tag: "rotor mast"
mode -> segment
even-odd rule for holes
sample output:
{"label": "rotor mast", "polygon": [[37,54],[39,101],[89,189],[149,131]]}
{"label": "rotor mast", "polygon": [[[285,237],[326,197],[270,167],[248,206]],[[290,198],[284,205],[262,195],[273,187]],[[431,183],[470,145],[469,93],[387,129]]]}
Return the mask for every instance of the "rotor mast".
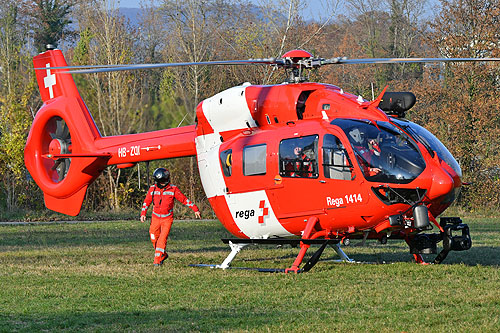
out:
{"label": "rotor mast", "polygon": [[312,54],[306,51],[302,50],[293,50],[285,53],[282,57],[283,62],[280,64],[276,64],[277,67],[283,67],[288,76],[287,81],[289,83],[298,83],[305,82],[308,78],[308,74],[306,78],[305,71],[307,69],[311,69],[313,68],[312,64],[313,56]]}
{"label": "rotor mast", "polygon": [[[347,59],[341,57],[329,59],[319,58],[314,58],[312,54],[303,50],[296,49],[296,50],[289,51],[282,56],[282,59],[277,59],[273,65],[280,68],[284,68],[289,76],[287,82],[292,83],[300,83],[308,80],[308,76],[305,75],[306,71],[312,69],[321,67],[322,65],[338,63]],[[306,72],[309,74],[309,71]]]}

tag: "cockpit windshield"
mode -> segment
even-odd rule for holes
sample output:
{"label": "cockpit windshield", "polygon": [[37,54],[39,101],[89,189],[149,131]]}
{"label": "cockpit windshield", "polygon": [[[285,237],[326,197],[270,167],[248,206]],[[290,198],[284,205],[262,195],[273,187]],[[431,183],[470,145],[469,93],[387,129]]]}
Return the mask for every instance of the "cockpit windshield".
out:
{"label": "cockpit windshield", "polygon": [[452,155],[448,150],[433,134],[423,127],[415,123],[408,121],[397,119],[393,119],[392,121],[399,126],[404,130],[410,134],[416,140],[422,143],[429,151],[433,156],[434,152],[452,168],[457,174],[461,179],[462,175],[462,171],[458,163]]}
{"label": "cockpit windshield", "polygon": [[417,178],[425,168],[425,162],[416,144],[403,132],[391,123],[387,122],[350,119],[335,119],[330,124],[339,126],[345,133],[353,149],[357,161],[367,181],[406,184]]}

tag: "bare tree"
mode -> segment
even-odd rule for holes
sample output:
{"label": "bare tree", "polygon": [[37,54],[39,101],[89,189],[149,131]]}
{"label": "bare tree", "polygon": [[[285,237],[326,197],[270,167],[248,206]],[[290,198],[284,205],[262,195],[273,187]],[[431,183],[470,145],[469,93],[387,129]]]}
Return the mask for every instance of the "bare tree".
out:
{"label": "bare tree", "polygon": [[[422,39],[423,32],[426,26],[422,18],[425,12],[425,7],[427,4],[427,0],[387,0],[390,12],[390,24],[389,29],[391,37],[390,47],[391,57],[406,57],[415,56],[418,47],[417,42]],[[416,71],[421,72],[422,65],[414,65],[402,64],[397,66],[400,78],[404,78],[407,71],[411,68]],[[422,47],[419,47],[417,51],[422,52]],[[423,54],[418,55],[423,56]]]}
{"label": "bare tree", "polygon": [[[134,32],[127,23],[124,17],[119,14],[115,1],[111,0],[99,1],[81,2],[75,14],[79,22],[79,27],[82,31],[81,36],[89,38],[81,38],[80,42],[89,44],[84,48],[86,53],[84,58],[96,64],[120,64],[133,62],[134,56],[134,43],[135,37]],[[85,90],[86,94],[85,99],[90,108],[94,112],[99,129],[104,136],[125,134],[135,132],[139,126],[143,109],[138,97],[138,88],[134,72],[114,72],[102,74],[93,74],[88,79],[89,88]],[[120,193],[126,193],[128,180],[122,184],[122,170],[115,167],[108,167],[106,171],[110,194],[110,206],[114,209],[120,208]]]}
{"label": "bare tree", "polygon": [[388,18],[385,14],[383,2],[376,0],[347,0],[350,6],[350,10],[349,11],[352,17],[356,17],[357,21],[361,23],[364,29],[364,33],[360,34],[359,39],[360,37],[359,43],[365,47],[368,57],[378,57],[383,49],[381,46],[383,42],[383,29],[385,26]]}

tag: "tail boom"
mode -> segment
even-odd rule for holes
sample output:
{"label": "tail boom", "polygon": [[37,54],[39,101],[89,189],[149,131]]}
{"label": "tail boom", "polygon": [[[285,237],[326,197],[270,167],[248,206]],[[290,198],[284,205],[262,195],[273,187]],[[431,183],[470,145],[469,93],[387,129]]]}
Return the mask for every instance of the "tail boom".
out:
{"label": "tail boom", "polygon": [[145,161],[191,156],[196,156],[196,151],[195,142],[196,132],[195,125],[143,133],[105,137],[100,138],[95,141],[96,152],[102,154],[109,154],[110,158],[107,161],[107,166],[128,163],[135,163]]}

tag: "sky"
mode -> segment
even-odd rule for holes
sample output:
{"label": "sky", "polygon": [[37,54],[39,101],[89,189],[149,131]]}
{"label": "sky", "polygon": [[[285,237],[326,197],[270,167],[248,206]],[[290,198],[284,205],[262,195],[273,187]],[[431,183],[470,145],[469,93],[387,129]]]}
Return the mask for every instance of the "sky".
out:
{"label": "sky", "polygon": [[[335,2],[331,0],[308,0],[307,3],[307,7],[303,13],[303,17],[307,19],[311,19],[312,18],[321,20],[321,13],[325,12],[325,8],[324,3],[331,2]],[[119,1],[119,7],[140,8],[140,3],[145,0],[114,0],[118,3]],[[428,5],[429,9],[427,10],[426,15],[432,15],[432,8],[436,6],[439,2],[439,0],[428,0]],[[344,14],[348,11],[344,8],[340,8],[335,12]],[[249,1],[259,5],[260,0],[251,0]],[[148,2],[152,0],[147,0]],[[160,0],[156,2],[161,2]]]}
{"label": "sky", "polygon": [[[321,4],[329,0],[308,0],[307,3],[307,7],[302,15],[307,19],[312,18],[319,18],[318,13],[324,12],[324,6]],[[117,4],[119,1],[119,7],[140,8],[142,0],[114,0]],[[261,0],[251,0],[249,1],[258,4],[263,1]],[[161,4],[161,0],[155,1]],[[147,0],[148,3],[151,0]]]}
{"label": "sky", "polygon": [[[115,0],[115,1],[120,3],[119,7],[140,8],[140,4],[143,0]],[[316,12],[320,10],[321,6],[320,5],[322,1],[316,0],[308,1],[308,6],[307,11],[312,12],[310,11]],[[249,1],[258,4],[260,0],[251,0]],[[151,0],[147,0],[148,3]],[[162,2],[160,1],[155,1],[158,2]],[[311,15],[310,13],[307,15]]]}

